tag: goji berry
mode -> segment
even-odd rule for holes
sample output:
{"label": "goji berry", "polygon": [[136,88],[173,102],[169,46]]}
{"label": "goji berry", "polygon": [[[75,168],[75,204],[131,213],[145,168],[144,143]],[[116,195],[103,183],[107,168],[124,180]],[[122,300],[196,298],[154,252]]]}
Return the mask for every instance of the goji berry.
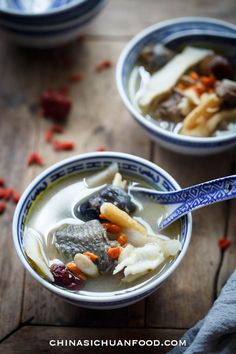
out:
{"label": "goji berry", "polygon": [[5,188],[0,188],[0,198],[4,198],[5,194]]}
{"label": "goji berry", "polygon": [[103,223],[102,226],[109,232],[113,234],[119,233],[121,231],[121,227],[115,224],[105,223]]}
{"label": "goji berry", "polygon": [[43,159],[41,155],[35,152],[33,152],[29,155],[28,160],[28,166],[33,165],[31,164],[36,164],[40,166],[44,166],[42,165],[44,164]]}
{"label": "goji berry", "polygon": [[4,194],[3,198],[4,198],[5,201],[7,201],[11,198],[13,190],[10,188],[6,188]]}
{"label": "goji berry", "polygon": [[106,148],[102,146],[98,147],[96,149],[97,152],[101,152],[106,150]]}
{"label": "goji berry", "polygon": [[17,204],[20,198],[20,194],[15,190],[12,190],[12,199],[15,204]]}
{"label": "goji berry", "polygon": [[72,142],[68,141],[61,142],[57,140],[56,139],[53,143],[54,149],[56,151],[66,151],[73,150],[75,146],[76,145]]}
{"label": "goji berry", "polygon": [[112,67],[112,62],[109,60],[104,60],[102,61],[96,65],[95,70],[97,72],[99,72],[109,68]]}
{"label": "goji berry", "polygon": [[44,137],[46,142],[51,143],[53,138],[53,132],[50,127],[45,133]]}
{"label": "goji berry", "polygon": [[218,244],[221,250],[225,250],[231,245],[231,241],[227,239],[219,239],[218,242]]}

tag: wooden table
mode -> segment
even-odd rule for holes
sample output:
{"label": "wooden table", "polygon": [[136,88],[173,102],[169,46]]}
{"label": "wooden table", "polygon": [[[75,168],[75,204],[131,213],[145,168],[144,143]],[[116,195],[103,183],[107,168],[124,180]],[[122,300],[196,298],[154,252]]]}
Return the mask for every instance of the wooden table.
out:
{"label": "wooden table", "polygon": [[[42,169],[38,167],[27,167],[27,157],[30,151],[38,151],[45,157],[46,167],[66,157],[94,150],[101,145],[110,150],[127,152],[152,160],[173,175],[183,187],[236,172],[235,151],[204,158],[180,156],[162,149],[148,138],[140,127],[133,121],[123,105],[117,91],[115,81],[115,67],[100,73],[94,73],[95,64],[104,59],[111,59],[115,64],[122,49],[130,38],[145,27],[161,20],[176,17],[191,15],[210,16],[236,22],[236,9],[234,0],[216,0],[213,5],[212,0],[158,0],[112,0],[103,12],[86,30],[87,38],[83,43],[77,41],[66,47],[49,51],[39,51],[17,48],[1,40],[0,45],[1,78],[0,95],[1,112],[0,117],[0,176],[5,178],[10,186],[22,191],[27,185]],[[236,266],[236,242],[233,240],[236,226],[236,201],[231,201],[206,208],[194,213],[192,240],[188,251],[181,265],[159,290],[145,300],[126,308],[99,312],[75,307],[57,298],[39,285],[24,269],[17,257],[12,242],[11,226],[14,207],[13,203],[8,203],[6,212],[0,218],[0,300],[0,319],[1,353],[26,353],[73,352],[77,351],[93,353],[102,351],[115,352],[114,348],[69,348],[50,348],[48,343],[49,339],[135,338],[168,339],[178,338],[207,313],[219,291]],[[42,91],[50,86],[58,87],[70,84],[73,107],[67,124],[65,138],[76,141],[76,151],[56,154],[49,145],[45,144],[43,134],[50,125],[48,121],[39,118],[37,111],[37,101]],[[232,246],[223,254],[218,247],[218,240],[221,236],[232,240]],[[78,72],[83,73],[84,79],[79,83],[67,83],[70,75]],[[146,348],[145,352],[155,353],[168,351],[169,347]]]}

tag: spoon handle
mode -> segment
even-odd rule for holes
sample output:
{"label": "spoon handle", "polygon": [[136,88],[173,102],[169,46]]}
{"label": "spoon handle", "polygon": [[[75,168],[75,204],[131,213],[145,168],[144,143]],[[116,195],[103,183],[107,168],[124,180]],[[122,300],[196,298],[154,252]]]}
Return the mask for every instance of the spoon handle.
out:
{"label": "spoon handle", "polygon": [[[236,176],[232,175],[227,177],[221,178],[207,182],[194,186],[175,192],[171,192],[164,194],[160,197],[162,203],[169,204],[177,204],[177,207],[168,215],[162,220],[158,226],[159,229],[162,229],[167,226],[175,220],[188,213],[196,209],[218,202],[236,197]],[[159,198],[157,202],[160,202]]]}

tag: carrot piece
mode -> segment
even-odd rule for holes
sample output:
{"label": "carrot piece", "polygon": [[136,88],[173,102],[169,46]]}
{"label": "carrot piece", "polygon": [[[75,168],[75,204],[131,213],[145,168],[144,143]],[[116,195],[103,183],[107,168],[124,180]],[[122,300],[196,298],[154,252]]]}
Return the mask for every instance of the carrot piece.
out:
{"label": "carrot piece", "polygon": [[121,234],[117,239],[117,242],[122,246],[123,246],[127,243],[128,239],[126,235],[125,234]]}
{"label": "carrot piece", "polygon": [[5,180],[2,178],[0,178],[0,186],[2,186],[2,188],[5,184]]}
{"label": "carrot piece", "polygon": [[198,72],[192,71],[187,75],[192,79],[195,80],[195,81],[199,79],[199,75],[196,73]]}
{"label": "carrot piece", "polygon": [[87,278],[80,270],[76,265],[75,262],[71,262],[67,264],[66,263],[66,268],[77,277],[83,280],[86,280]]}
{"label": "carrot piece", "polygon": [[6,208],[6,203],[5,202],[1,202],[0,205],[0,215],[3,214]]}
{"label": "carrot piece", "polygon": [[231,245],[231,241],[227,239],[219,239],[218,242],[218,244],[221,250],[225,250]]}
{"label": "carrot piece", "polygon": [[84,252],[83,254],[90,258],[92,261],[96,261],[98,258],[98,256],[91,252]]}
{"label": "carrot piece", "polygon": [[105,223],[104,223],[101,225],[105,228],[106,228],[107,231],[113,234],[119,233],[121,231],[121,227],[115,224]]}
{"label": "carrot piece", "polygon": [[214,86],[215,82],[215,78],[212,76],[202,76],[200,79],[201,83],[208,88],[212,88]]}
{"label": "carrot piece", "polygon": [[106,220],[107,220],[106,216],[103,214],[99,214],[99,219]]}
{"label": "carrot piece", "polygon": [[107,252],[108,256],[114,259],[117,259],[119,256],[121,251],[120,247],[112,247],[110,248],[109,248]]}
{"label": "carrot piece", "polygon": [[206,92],[206,89],[204,85],[200,82],[195,85],[193,87],[196,92],[199,96],[205,92]]}

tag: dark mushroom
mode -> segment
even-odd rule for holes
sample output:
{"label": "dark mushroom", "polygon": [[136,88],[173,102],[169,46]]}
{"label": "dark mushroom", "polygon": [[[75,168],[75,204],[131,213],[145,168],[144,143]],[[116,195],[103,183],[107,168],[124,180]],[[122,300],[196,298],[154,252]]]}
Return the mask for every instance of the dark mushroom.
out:
{"label": "dark mushroom", "polygon": [[97,194],[93,196],[87,201],[82,204],[83,205],[78,206],[78,210],[75,210],[75,212],[80,214],[84,220],[90,220],[99,218],[100,210],[101,205],[105,202],[109,202],[115,205],[122,210],[127,212],[129,214],[135,212],[136,206],[131,200],[131,198],[127,192],[121,188],[112,185],[108,185]]}
{"label": "dark mushroom", "polygon": [[214,75],[216,79],[221,80],[225,78],[232,78],[233,72],[232,66],[231,65],[226,57],[219,55],[210,55],[205,58],[205,59],[201,61],[200,66],[200,73],[203,75]]}

